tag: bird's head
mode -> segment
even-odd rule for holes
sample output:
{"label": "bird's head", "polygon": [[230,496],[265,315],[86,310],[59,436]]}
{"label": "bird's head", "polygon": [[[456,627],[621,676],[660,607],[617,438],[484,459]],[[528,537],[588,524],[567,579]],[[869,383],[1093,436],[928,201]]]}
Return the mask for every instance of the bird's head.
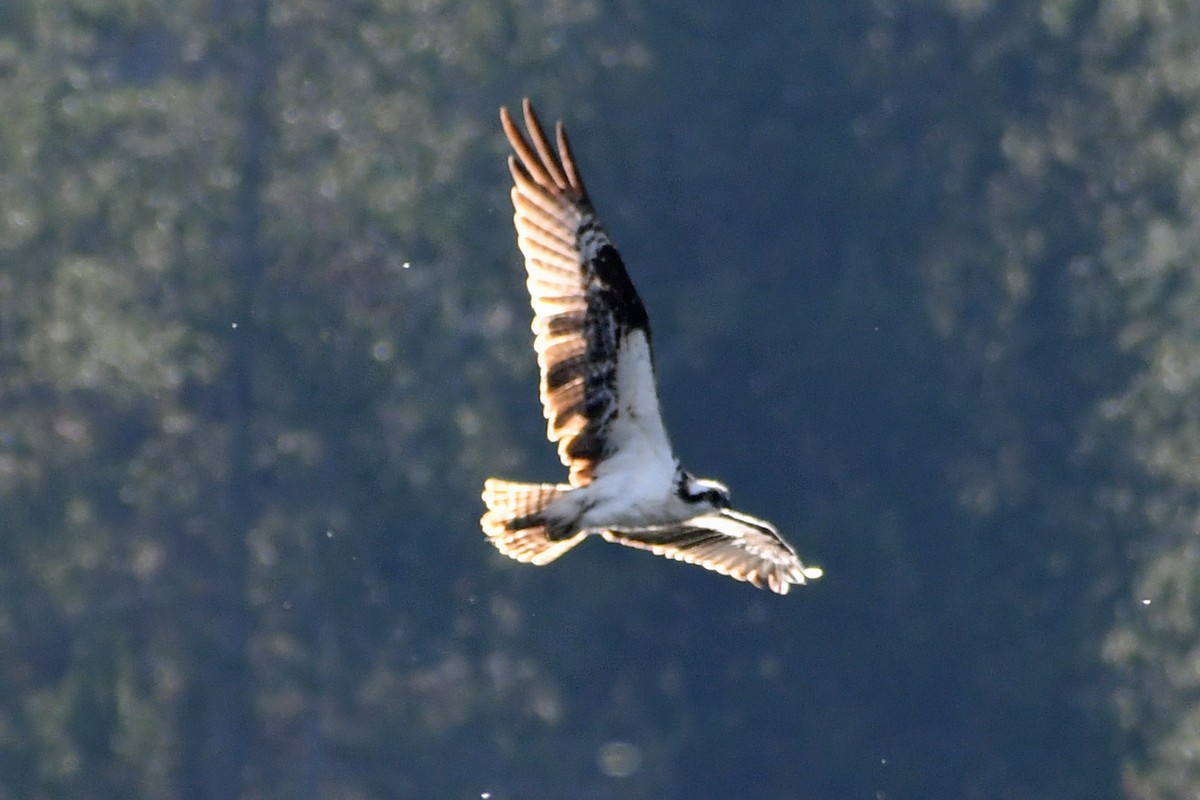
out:
{"label": "bird's head", "polygon": [[690,505],[695,505],[700,511],[730,509],[730,496],[729,489],[723,484],[715,480],[699,478],[682,471],[680,478],[678,491],[681,498]]}

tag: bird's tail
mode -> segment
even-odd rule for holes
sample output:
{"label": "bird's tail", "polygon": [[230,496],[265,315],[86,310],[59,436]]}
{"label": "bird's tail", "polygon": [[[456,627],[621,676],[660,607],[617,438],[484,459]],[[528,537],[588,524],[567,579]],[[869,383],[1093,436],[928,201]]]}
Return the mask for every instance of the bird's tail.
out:
{"label": "bird's tail", "polygon": [[562,492],[569,491],[572,487],[565,485],[516,483],[493,478],[486,480],[482,497],[489,510],[481,517],[481,527],[493,545],[506,555],[518,561],[544,565],[556,559],[584,538],[586,532],[578,532],[566,538],[556,538],[544,511],[551,501]]}

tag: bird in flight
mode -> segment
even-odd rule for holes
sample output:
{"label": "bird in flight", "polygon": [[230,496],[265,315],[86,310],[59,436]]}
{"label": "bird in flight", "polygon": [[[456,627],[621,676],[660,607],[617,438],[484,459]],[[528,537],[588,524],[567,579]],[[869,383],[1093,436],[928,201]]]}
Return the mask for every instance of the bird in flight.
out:
{"label": "bird in flight", "polygon": [[714,480],[698,478],[683,469],[675,455],[662,422],[651,354],[651,336],[648,316],[618,253],[589,201],[561,121],[557,124],[555,149],[545,134],[528,99],[522,104],[528,140],[504,107],[500,112],[502,127],[516,155],[507,160],[515,184],[511,192],[519,248],[524,256],[533,315],[534,344],[540,369],[540,396],[550,438],[569,472],[568,484],[517,483],[490,477],[481,495],[488,509],[481,519],[482,530],[501,552],[519,561],[545,566],[590,535],[694,564],[781,594],[822,574],[819,568],[806,567],[772,524],[731,509],[728,487]]}

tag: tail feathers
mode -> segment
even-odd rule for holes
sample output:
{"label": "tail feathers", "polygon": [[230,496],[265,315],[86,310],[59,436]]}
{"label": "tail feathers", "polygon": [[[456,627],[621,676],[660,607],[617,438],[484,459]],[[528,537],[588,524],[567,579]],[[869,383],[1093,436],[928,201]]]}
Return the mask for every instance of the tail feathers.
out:
{"label": "tail feathers", "polygon": [[486,481],[482,497],[489,510],[481,519],[481,526],[491,542],[504,554],[518,561],[543,565],[556,559],[584,538],[587,533],[579,532],[567,538],[555,538],[551,523],[542,512],[556,496],[571,489],[568,485],[515,483],[493,478]]}

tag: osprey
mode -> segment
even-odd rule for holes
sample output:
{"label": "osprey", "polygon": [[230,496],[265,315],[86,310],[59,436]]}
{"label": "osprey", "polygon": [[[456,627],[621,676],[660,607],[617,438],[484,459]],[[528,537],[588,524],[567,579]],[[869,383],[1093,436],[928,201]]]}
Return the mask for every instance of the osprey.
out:
{"label": "osprey", "polygon": [[819,568],[807,568],[770,523],[730,509],[729,489],[717,481],[695,477],[681,467],[673,452],[661,418],[651,354],[651,336],[647,313],[615,248],[591,206],[560,120],[557,126],[557,151],[551,146],[527,98],[522,106],[530,144],[503,107],[500,112],[501,124],[516,155],[507,160],[515,184],[511,192],[519,250],[524,254],[540,377],[540,395],[550,438],[569,472],[569,484],[528,484],[488,478],[482,496],[488,510],[481,520],[482,529],[498,550],[519,561],[544,566],[590,535],[697,565],[781,594],[822,574]]}

